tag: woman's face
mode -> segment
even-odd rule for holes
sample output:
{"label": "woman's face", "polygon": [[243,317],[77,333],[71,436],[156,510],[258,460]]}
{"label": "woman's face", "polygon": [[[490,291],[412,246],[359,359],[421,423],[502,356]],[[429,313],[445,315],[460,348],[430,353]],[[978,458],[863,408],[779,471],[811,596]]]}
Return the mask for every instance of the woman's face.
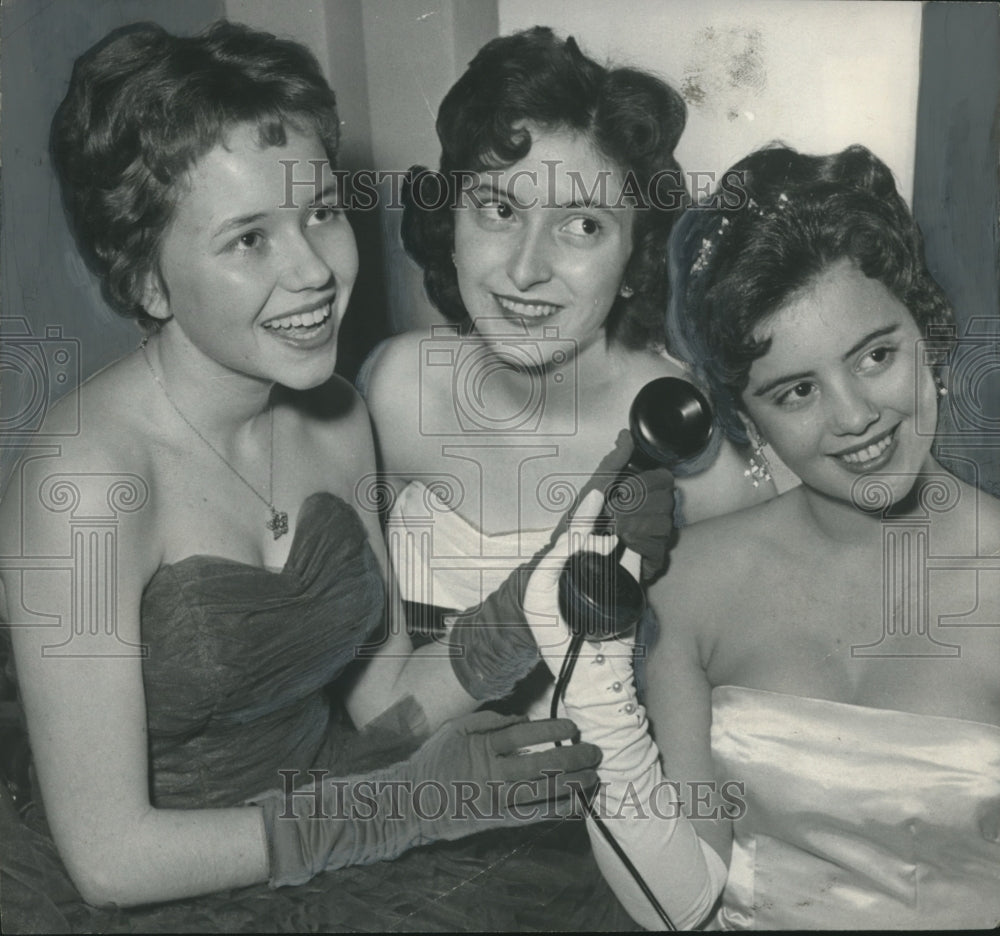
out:
{"label": "woman's face", "polygon": [[936,392],[931,369],[921,362],[919,342],[923,335],[907,308],[878,281],[867,278],[848,260],[833,264],[758,328],[757,338],[771,338],[770,351],[753,363],[743,401],[747,412],[765,440],[808,487],[835,498],[851,501],[853,486],[860,476],[874,472],[884,473],[896,501],[912,488],[917,473],[925,466],[932,438],[917,433],[917,414],[931,413],[936,406]]}
{"label": "woman's face", "polygon": [[633,206],[620,203],[624,178],[620,169],[597,153],[584,137],[567,131],[547,132],[530,127],[533,143],[527,157],[505,169],[479,173],[461,195],[455,211],[455,263],[463,302],[478,331],[488,342],[519,331],[534,339],[558,337],[559,341],[539,341],[540,354],[547,360],[550,351],[566,347],[567,339],[580,351],[604,333],[602,328],[620,287],[632,249]]}
{"label": "woman's face", "polygon": [[157,317],[171,320],[193,349],[233,371],[303,389],[319,385],[332,375],[336,358],[336,336],[357,274],[358,258],[353,231],[343,213],[323,205],[337,203],[333,189],[319,190],[312,182],[321,167],[332,184],[325,152],[315,133],[302,134],[287,126],[285,147],[260,147],[255,125],[240,125],[192,167],[160,247],[158,273],[148,310]]}

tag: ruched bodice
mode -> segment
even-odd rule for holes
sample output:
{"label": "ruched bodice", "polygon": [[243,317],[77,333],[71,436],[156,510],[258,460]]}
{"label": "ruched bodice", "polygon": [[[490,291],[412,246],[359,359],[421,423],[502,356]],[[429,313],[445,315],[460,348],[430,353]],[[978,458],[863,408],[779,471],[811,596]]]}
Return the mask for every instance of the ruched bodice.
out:
{"label": "ruched bodice", "polygon": [[[144,664],[152,791],[156,806],[185,808],[237,804],[283,783],[277,770],[319,767],[339,777],[406,759],[423,738],[420,708],[409,696],[359,733],[327,691],[353,659],[357,645],[376,642],[384,607],[382,578],[363,526],[349,505],[331,494],[315,494],[302,504],[287,564],[279,573],[212,556],[193,556],[158,570],[146,587],[142,603],[143,640],[149,652]],[[0,868],[5,929],[15,932],[233,932],[482,931],[631,929],[630,923],[600,877],[580,823],[566,822],[499,831],[415,849],[392,862],[346,868],[318,876],[300,887],[270,889],[266,884],[132,909],[94,908],[84,903],[67,877],[42,816],[34,810],[25,822],[7,805],[0,786]]]}
{"label": "ruched bodice", "polygon": [[814,928],[859,929],[994,927],[1000,922],[1000,727],[952,718],[927,716],[728,686],[713,691],[712,749],[717,779],[745,783],[746,814],[734,823],[734,841],[729,877],[717,923],[724,928]]}
{"label": "ruched bodice", "polygon": [[153,800],[156,806],[189,807],[234,804],[281,782],[277,769],[307,769],[329,743],[330,703],[325,689],[344,669],[380,621],[385,601],[380,571],[360,520],[346,503],[332,494],[318,493],[303,502],[286,566],[279,573],[219,557],[197,555],[158,569],[144,591],[141,608],[143,641],[149,651],[143,666],[149,730]]}

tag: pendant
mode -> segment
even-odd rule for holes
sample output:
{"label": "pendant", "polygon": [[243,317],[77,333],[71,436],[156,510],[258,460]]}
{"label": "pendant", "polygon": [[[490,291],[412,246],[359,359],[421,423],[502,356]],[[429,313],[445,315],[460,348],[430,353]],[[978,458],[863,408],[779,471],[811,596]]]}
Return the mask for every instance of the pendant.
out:
{"label": "pendant", "polygon": [[270,506],[271,514],[271,519],[266,523],[266,527],[273,532],[273,537],[276,540],[288,532],[288,516],[287,512],[277,510],[272,506]]}

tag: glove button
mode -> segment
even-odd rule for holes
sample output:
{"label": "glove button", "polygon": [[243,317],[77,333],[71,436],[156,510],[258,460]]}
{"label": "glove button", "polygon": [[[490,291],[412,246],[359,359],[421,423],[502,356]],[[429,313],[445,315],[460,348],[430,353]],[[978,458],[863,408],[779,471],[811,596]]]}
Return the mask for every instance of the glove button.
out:
{"label": "glove button", "polygon": [[611,687],[614,692],[620,692],[622,689],[622,683],[616,681]]}
{"label": "glove button", "polygon": [[625,712],[630,715],[634,713],[636,708],[635,704],[629,701],[624,707]]}
{"label": "glove button", "polygon": [[594,663],[598,665],[603,665],[605,661],[605,658],[603,654],[597,654],[594,658]]}

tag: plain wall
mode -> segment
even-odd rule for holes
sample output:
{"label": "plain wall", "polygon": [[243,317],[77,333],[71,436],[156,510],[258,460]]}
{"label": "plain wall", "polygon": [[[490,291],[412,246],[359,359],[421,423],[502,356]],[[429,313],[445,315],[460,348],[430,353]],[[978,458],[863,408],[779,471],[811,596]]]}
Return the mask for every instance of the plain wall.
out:
{"label": "plain wall", "polygon": [[632,64],[655,71],[681,92],[688,106],[688,124],[676,153],[684,170],[719,173],[751,151],[776,139],[805,152],[834,152],[856,142],[865,144],[893,169],[907,198],[912,194],[920,49],[921,7],[919,3],[848,0],[637,0],[622,4],[604,0],[498,0],[501,33],[540,24],[574,36],[585,52],[600,60]]}

